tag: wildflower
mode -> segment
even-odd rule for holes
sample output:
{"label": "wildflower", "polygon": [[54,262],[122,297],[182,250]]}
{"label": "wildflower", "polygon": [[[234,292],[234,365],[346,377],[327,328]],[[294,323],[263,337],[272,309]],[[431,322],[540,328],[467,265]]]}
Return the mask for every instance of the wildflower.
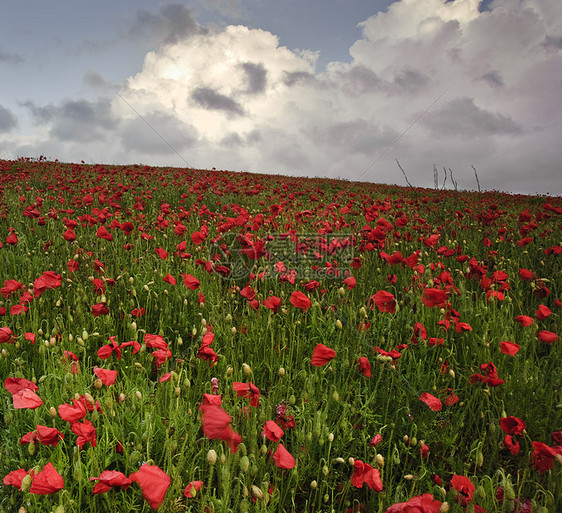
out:
{"label": "wildflower", "polygon": [[316,366],[323,366],[336,356],[336,351],[328,347],[323,344],[317,344],[314,349],[313,354],[311,360],[311,365]]}
{"label": "wildflower", "polygon": [[171,482],[171,478],[156,465],[151,465],[144,463],[139,470],[129,475],[130,480],[138,483],[142,490],[144,499],[146,500],[153,509],[158,509],[163,501],[167,490]]}

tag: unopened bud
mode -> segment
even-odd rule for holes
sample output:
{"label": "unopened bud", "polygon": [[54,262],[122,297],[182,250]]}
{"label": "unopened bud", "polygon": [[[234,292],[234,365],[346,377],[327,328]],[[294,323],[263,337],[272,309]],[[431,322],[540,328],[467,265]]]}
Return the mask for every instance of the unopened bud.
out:
{"label": "unopened bud", "polygon": [[207,460],[210,465],[215,465],[215,464],[217,460],[217,454],[215,450],[211,449],[210,449],[207,454]]}
{"label": "unopened bud", "polygon": [[384,468],[385,460],[384,462],[384,458],[381,453],[377,454],[375,459],[376,463],[379,468]]}
{"label": "unopened bud", "polygon": [[443,502],[440,507],[439,512],[440,513],[446,513],[449,511],[450,507],[448,502]]}
{"label": "unopened bud", "polygon": [[316,489],[317,487],[317,482],[318,481],[315,480],[311,481],[310,486],[311,489]]}
{"label": "unopened bud", "polygon": [[259,500],[263,500],[264,498],[264,494],[262,490],[257,486],[255,485],[253,485],[251,486],[252,494],[255,498]]}
{"label": "unopened bud", "polygon": [[243,372],[246,376],[250,376],[252,372],[251,368],[248,364],[244,363],[243,362],[242,367]]}
{"label": "unopened bud", "polygon": [[58,417],[57,416],[58,414],[56,408],[52,406],[51,406],[49,410],[49,413],[52,418]]}

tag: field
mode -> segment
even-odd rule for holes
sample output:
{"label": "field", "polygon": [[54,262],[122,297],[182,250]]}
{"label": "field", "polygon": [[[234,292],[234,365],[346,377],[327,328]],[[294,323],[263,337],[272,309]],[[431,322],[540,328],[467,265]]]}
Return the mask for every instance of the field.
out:
{"label": "field", "polygon": [[319,179],[303,179],[212,170],[90,165],[24,159],[0,162],[0,480],[0,512],[268,512],[562,512],[562,350],[560,319],[562,311],[562,198],[423,189]]}

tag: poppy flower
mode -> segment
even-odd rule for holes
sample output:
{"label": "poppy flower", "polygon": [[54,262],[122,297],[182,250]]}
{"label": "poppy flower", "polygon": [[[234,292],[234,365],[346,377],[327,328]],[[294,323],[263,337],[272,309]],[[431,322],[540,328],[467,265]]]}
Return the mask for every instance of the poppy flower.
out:
{"label": "poppy flower", "polygon": [[14,408],[17,409],[36,409],[44,403],[39,396],[29,389],[24,389],[19,391],[12,395]]}
{"label": "poppy flower", "polygon": [[431,410],[436,411],[441,411],[442,409],[442,404],[440,400],[436,397],[426,392],[423,392],[419,398],[419,400],[425,403]]}
{"label": "poppy flower", "polygon": [[462,505],[465,506],[472,501],[473,494],[476,488],[474,484],[465,476],[457,475],[455,474],[451,479],[451,485],[459,494],[462,500]]}
{"label": "poppy flower", "polygon": [[522,327],[527,327],[533,324],[533,318],[529,316],[524,315],[520,315],[515,317],[515,321],[519,323]]}
{"label": "poppy flower", "polygon": [[168,252],[163,249],[164,248],[159,247],[155,249],[155,251],[159,258],[165,260],[163,259],[167,259],[168,255]]}
{"label": "poppy flower", "polygon": [[408,513],[412,512],[421,513],[439,513],[442,503],[439,501],[434,499],[433,495],[429,493],[425,493],[421,495],[413,497],[406,502],[398,503],[395,504],[386,509],[386,513]]}
{"label": "poppy flower", "polygon": [[203,481],[197,480],[195,481],[191,481],[186,487],[183,492],[184,496],[188,498],[192,498],[195,497],[197,492],[202,488],[204,484]]}
{"label": "poppy flower", "polygon": [[269,296],[268,298],[263,300],[262,302],[263,306],[273,311],[273,312],[277,312],[278,309],[281,305],[281,298],[280,298],[276,296]]}
{"label": "poppy flower", "polygon": [[64,440],[64,435],[60,431],[55,428],[47,427],[48,426],[37,425],[35,431],[30,432],[23,436],[20,440],[20,444],[33,442],[38,441],[42,444],[45,445],[56,447],[59,441]]}
{"label": "poppy flower", "polygon": [[532,459],[534,467],[540,472],[545,472],[552,469],[554,460],[558,454],[562,454],[562,447],[551,447],[541,442],[534,441],[532,442],[533,450]]}
{"label": "poppy flower", "polygon": [[145,308],[141,307],[142,308],[135,308],[131,311],[131,315],[135,317],[140,317],[144,315],[145,315],[146,311]]}
{"label": "poppy flower", "polygon": [[125,476],[122,472],[110,470],[104,470],[99,477],[91,477],[89,481],[99,481],[94,487],[92,493],[93,495],[107,492],[113,487],[120,486],[124,490],[128,488],[132,482],[132,481]]}
{"label": "poppy flower", "polygon": [[535,315],[538,320],[542,321],[549,317],[550,316],[552,312],[550,308],[544,305],[540,305],[536,311],[535,310]]}
{"label": "poppy flower", "polygon": [[360,460],[354,460],[354,472],[351,478],[352,485],[358,488],[362,488],[365,482],[372,490],[379,492],[382,491],[383,487],[382,481],[380,477],[380,473],[378,469],[374,468]]}
{"label": "poppy flower", "polygon": [[144,498],[153,509],[157,510],[163,501],[167,490],[170,485],[171,481],[170,477],[165,473],[156,465],[143,464],[138,471],[129,475],[130,480],[138,483],[142,490],[143,496]]}
{"label": "poppy flower", "polygon": [[518,454],[520,450],[520,446],[519,442],[510,435],[506,435],[503,442],[505,447],[509,450],[511,454],[515,456],[516,455]]}
{"label": "poppy flower", "polygon": [[22,390],[28,389],[32,391],[38,391],[38,386],[34,383],[24,378],[6,378],[4,385],[6,389],[9,393],[13,395]]}
{"label": "poppy flower", "polygon": [[97,354],[100,359],[106,359],[110,357],[113,352],[115,352],[117,359],[120,360],[121,358],[121,346],[119,346],[115,339],[115,336],[109,336],[110,343],[103,346],[98,349]]}
{"label": "poppy flower", "polygon": [[6,243],[9,245],[17,245],[18,241],[17,235],[16,235],[15,231],[13,231],[7,236],[6,241]]}
{"label": "poppy flower", "polygon": [[371,297],[371,300],[381,313],[389,313],[394,314],[396,310],[396,300],[393,294],[382,290],[380,290]]}
{"label": "poppy flower", "polygon": [[203,413],[202,420],[203,432],[206,437],[210,439],[220,439],[227,442],[232,452],[236,453],[239,444],[242,440],[239,434],[233,431],[230,425],[232,417],[219,406],[215,405],[202,405],[200,408]]}
{"label": "poppy flower", "polygon": [[11,485],[21,490],[21,486],[24,478],[31,472],[24,469],[18,469],[13,471],[12,471],[5,476],[3,480],[3,484],[7,486]]}
{"label": "poppy flower", "polygon": [[369,443],[370,446],[375,446],[382,442],[382,435],[379,433],[373,437]]}
{"label": "poppy flower", "polygon": [[554,343],[559,339],[558,335],[554,333],[549,331],[543,330],[538,333],[538,339],[543,342],[550,344]]}
{"label": "poppy flower", "polygon": [[337,354],[336,351],[320,343],[315,346],[311,360],[311,365],[319,367],[324,365],[334,358]]}
{"label": "poppy flower", "polygon": [[95,428],[89,420],[85,419],[83,423],[76,422],[71,424],[71,428],[72,432],[79,436],[78,437],[76,443],[80,450],[81,450],[86,443],[90,443],[92,447],[96,447],[97,443],[97,436]]}
{"label": "poppy flower", "polygon": [[237,392],[237,397],[250,398],[250,406],[255,407],[259,407],[259,400],[260,394],[259,390],[257,386],[250,382],[249,383],[233,382],[233,390]]}
{"label": "poppy flower", "polygon": [[521,280],[528,281],[532,281],[535,277],[535,273],[527,269],[521,268],[520,268],[518,272],[519,277]]}
{"label": "poppy flower", "polygon": [[98,303],[94,305],[92,305],[91,310],[92,314],[96,317],[103,315],[107,315],[109,314],[109,310],[106,304],[106,303],[101,302],[103,303]]}
{"label": "poppy flower", "polygon": [[273,458],[277,467],[283,469],[290,469],[294,468],[296,462],[294,458],[285,448],[280,442],[276,450],[273,454]]}
{"label": "poppy flower", "polygon": [[262,433],[263,437],[264,436],[269,440],[273,442],[277,442],[281,439],[284,434],[283,430],[276,422],[272,420],[268,420],[264,425]]}
{"label": "poppy flower", "polygon": [[502,353],[507,355],[514,356],[519,350],[521,346],[515,343],[508,341],[504,341],[500,342],[500,349]]}
{"label": "poppy flower", "polygon": [[290,300],[291,304],[296,308],[300,308],[305,313],[311,306],[311,301],[305,294],[300,291],[294,291],[291,295]]}
{"label": "poppy flower", "polygon": [[100,368],[96,366],[94,368],[94,372],[96,375],[102,382],[105,386],[110,386],[114,384],[117,376],[118,370],[112,370]]}
{"label": "poppy flower", "polygon": [[203,396],[203,404],[209,405],[211,404],[219,406],[222,404],[222,399],[221,395],[217,395],[204,393]]}
{"label": "poppy flower", "polygon": [[353,276],[349,276],[343,280],[343,282],[347,287],[349,289],[353,289],[356,285],[356,280]]}
{"label": "poppy flower", "polygon": [[182,275],[184,284],[187,288],[191,290],[195,290],[199,288],[200,284],[200,281],[192,275],[190,274],[186,274],[188,275]]}
{"label": "poppy flower", "polygon": [[443,290],[434,288],[425,288],[422,295],[421,299],[423,304],[427,307],[443,307],[447,298],[448,294],[447,290]]}
{"label": "poppy flower", "polygon": [[0,292],[4,298],[8,298],[14,293],[18,290],[26,289],[22,283],[18,281],[13,279],[9,279],[4,282],[4,287],[0,288]]}
{"label": "poppy flower", "polygon": [[356,364],[359,372],[360,372],[365,376],[369,378],[371,377],[371,366],[367,358],[363,356],[357,359]]}
{"label": "poppy flower", "polygon": [[96,236],[103,239],[108,241],[112,241],[113,237],[107,230],[104,226],[100,226],[96,232]]}
{"label": "poppy flower", "polygon": [[43,495],[54,493],[64,488],[64,480],[51,463],[49,462],[34,478],[29,491],[34,494]]}
{"label": "poppy flower", "polygon": [[163,278],[163,280],[171,285],[176,285],[176,280],[172,275],[168,274]]}
{"label": "poppy flower", "polygon": [[82,402],[73,399],[73,405],[65,403],[58,406],[58,413],[62,420],[64,420],[72,424],[83,418],[87,415],[87,410],[85,406]]}
{"label": "poppy flower", "polygon": [[13,337],[13,333],[11,329],[7,327],[4,327],[0,328],[0,343],[11,343],[15,342],[14,338]]}

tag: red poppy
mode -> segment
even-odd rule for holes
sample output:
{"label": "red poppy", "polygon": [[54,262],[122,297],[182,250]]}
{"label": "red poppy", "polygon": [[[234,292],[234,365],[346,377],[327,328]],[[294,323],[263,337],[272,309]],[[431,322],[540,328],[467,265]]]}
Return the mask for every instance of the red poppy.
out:
{"label": "red poppy", "polygon": [[32,431],[23,436],[20,440],[20,444],[33,442],[38,441],[42,444],[45,445],[56,447],[59,441],[64,439],[64,435],[60,431],[55,428],[47,427],[48,426],[37,425],[35,431]]}
{"label": "red poppy", "polygon": [[518,272],[519,278],[522,280],[526,281],[530,281],[534,279],[535,278],[535,274],[531,271],[527,269],[521,268],[520,268]]}
{"label": "red poppy", "polygon": [[398,503],[395,504],[386,509],[386,513],[439,513],[442,504],[439,500],[434,500],[433,494],[426,493],[421,495],[413,497],[406,502]]}
{"label": "red poppy", "polygon": [[520,450],[520,446],[519,442],[510,435],[506,435],[504,438],[504,445],[510,452],[514,456],[518,454]]}
{"label": "red poppy", "polygon": [[260,393],[258,387],[251,382],[245,383],[237,382],[233,382],[233,390],[237,392],[238,397],[250,398],[250,406],[255,407],[259,407],[259,401]]}
{"label": "red poppy", "polygon": [[12,395],[13,399],[13,404],[15,409],[36,409],[44,403],[39,396],[29,389],[23,389]]}
{"label": "red poppy", "polygon": [[111,470],[104,470],[99,477],[91,477],[89,481],[99,481],[94,487],[92,493],[93,495],[107,492],[113,487],[119,486],[124,490],[128,488],[132,482],[132,481],[125,476],[122,472]]}
{"label": "red poppy", "polygon": [[105,386],[110,386],[114,384],[117,376],[118,370],[112,370],[100,368],[96,366],[94,368],[94,372],[96,375],[102,382]]}
{"label": "red poppy", "polygon": [[535,310],[535,315],[538,320],[542,321],[549,317],[550,316],[552,312],[550,308],[544,305],[540,305],[536,311]]}
{"label": "red poppy", "polygon": [[7,236],[6,241],[6,243],[9,245],[17,245],[18,241],[17,235],[16,235],[15,231],[13,231]]}
{"label": "red poppy", "polygon": [[3,482],[4,485],[11,485],[21,490],[21,486],[24,478],[32,471],[27,471],[24,469],[18,469],[11,472],[4,477]]}
{"label": "red poppy", "polygon": [[163,336],[159,335],[150,334],[146,333],[144,338],[144,342],[147,347],[157,349],[168,350],[168,344],[164,340]]}
{"label": "red poppy", "polygon": [[240,290],[240,295],[250,301],[256,298],[256,293],[254,289],[250,286],[247,286]]}
{"label": "red poppy", "polygon": [[4,282],[4,287],[0,288],[0,292],[4,298],[9,298],[12,294],[18,290],[25,290],[25,286],[18,281],[13,279],[9,279]]}
{"label": "red poppy", "polygon": [[220,406],[222,403],[222,399],[221,395],[216,395],[204,393],[203,396],[203,404],[209,405],[213,404],[214,405]]}
{"label": "red poppy", "polygon": [[269,296],[268,298],[263,300],[262,302],[263,306],[274,311],[275,312],[277,312],[277,310],[281,305],[281,298],[280,298],[276,296]]}
{"label": "red poppy", "polygon": [[393,294],[382,290],[380,290],[371,297],[371,301],[375,304],[380,312],[394,314],[396,309],[396,300]]}
{"label": "red poppy", "polygon": [[276,450],[273,454],[273,458],[277,467],[283,469],[290,469],[294,468],[296,462],[294,458],[285,448],[280,442]]}
{"label": "red poppy", "polygon": [[115,352],[117,359],[121,359],[121,346],[118,345],[115,339],[115,336],[109,336],[110,343],[103,346],[98,349],[97,354],[100,359],[106,359],[110,357],[113,352]]}
{"label": "red poppy", "polygon": [[426,392],[423,392],[419,398],[419,400],[425,403],[431,410],[436,411],[441,411],[442,409],[442,404],[440,400],[436,397]]}
{"label": "red poppy", "polygon": [[53,465],[49,462],[34,478],[29,491],[34,494],[43,495],[55,493],[64,487],[64,481],[61,475],[56,470]]}
{"label": "red poppy", "polygon": [[526,327],[530,326],[534,322],[532,317],[524,315],[520,315],[515,317],[515,321],[519,323],[522,327]]}
{"label": "red poppy", "polygon": [[233,431],[230,425],[232,419],[230,415],[223,410],[220,406],[214,405],[202,405],[200,408],[203,413],[202,420],[203,432],[208,439],[220,439],[227,442],[232,452],[236,453],[239,444],[242,440],[239,434]]}
{"label": "red poppy", "polygon": [[276,422],[272,420],[268,420],[264,425],[262,433],[263,437],[264,436],[269,440],[273,442],[277,442],[281,439],[284,434],[283,430]]}
{"label": "red poppy", "polygon": [[195,481],[191,481],[186,487],[183,492],[184,496],[188,498],[192,498],[195,497],[197,492],[202,488],[204,484],[203,481],[197,480]]}
{"label": "red poppy", "polygon": [[76,235],[74,231],[70,228],[68,228],[62,235],[62,236],[66,241],[71,242],[75,241],[76,239]]}
{"label": "red poppy", "polygon": [[319,367],[324,365],[334,358],[337,355],[336,351],[320,343],[315,346],[311,360],[311,365]]}
{"label": "red poppy", "polygon": [[349,276],[343,280],[343,282],[347,287],[349,289],[353,289],[356,285],[356,280],[353,276]]}
{"label": "red poppy", "polygon": [[72,432],[79,436],[78,437],[76,443],[80,450],[81,450],[86,443],[90,443],[92,447],[96,447],[97,443],[97,436],[95,428],[89,420],[85,419],[83,423],[76,422],[71,424],[71,428]]}
{"label": "red poppy", "polygon": [[358,358],[356,362],[359,373],[360,372],[365,376],[369,378],[371,377],[371,366],[367,358],[363,356]]}
{"label": "red poppy", "polygon": [[184,284],[188,289],[194,290],[198,289],[200,285],[200,281],[190,274],[186,274],[188,275],[182,275]]}
{"label": "red poppy", "polygon": [[108,241],[112,241],[113,239],[112,235],[110,234],[104,226],[100,226],[97,231],[96,234],[97,237],[104,239]]}
{"label": "red poppy", "polygon": [[474,484],[465,476],[458,475],[454,474],[451,480],[451,486],[458,492],[460,496],[462,501],[462,505],[465,506],[472,501],[473,494],[476,488]]}
{"label": "red poppy", "polygon": [[291,304],[296,308],[300,308],[305,313],[311,306],[311,301],[305,294],[300,291],[294,291],[291,295],[290,300]]}
{"label": "red poppy", "polygon": [[106,304],[106,303],[101,302],[103,303],[98,303],[92,306],[91,309],[92,314],[96,317],[103,315],[107,315],[109,314],[109,310]]}
{"label": "red poppy", "polygon": [[508,435],[520,435],[526,427],[525,422],[520,419],[516,417],[502,417],[500,420],[500,425],[504,433]]}
{"label": "red poppy", "polygon": [[145,315],[146,311],[145,308],[141,307],[142,308],[135,308],[131,311],[131,315],[135,317],[140,317],[144,315]]}
{"label": "red poppy", "polygon": [[436,307],[434,306],[444,307],[448,294],[447,290],[443,290],[434,288],[425,288],[423,292],[421,300],[425,306],[430,307]]}
{"label": "red poppy", "polygon": [[373,437],[369,443],[370,446],[375,446],[382,442],[382,435],[379,433]]}
{"label": "red poppy", "polygon": [[24,378],[7,378],[4,383],[6,390],[12,395],[23,390],[28,389],[32,391],[38,391],[38,386],[34,383]]}
{"label": "red poppy", "polygon": [[15,341],[13,337],[13,333],[11,329],[7,327],[3,327],[1,328],[0,329],[0,343],[14,343]]}
{"label": "red poppy", "polygon": [[155,249],[156,254],[158,255],[160,259],[167,259],[168,255],[168,252],[163,249],[164,248],[159,247]]}
{"label": "red poppy", "polygon": [[167,490],[170,485],[171,481],[170,477],[165,473],[156,465],[143,464],[138,471],[129,475],[130,480],[138,483],[141,487],[144,499],[147,501],[152,508],[157,510],[163,501]]}
{"label": "red poppy", "polygon": [[81,402],[73,399],[73,405],[65,403],[58,406],[58,413],[61,418],[62,419],[72,424],[85,417],[87,413],[87,410],[84,404]]}
{"label": "red poppy", "polygon": [[172,275],[168,274],[163,278],[163,280],[171,285],[176,285],[176,280]]}
{"label": "red poppy", "polygon": [[500,342],[500,349],[502,353],[507,355],[514,356],[519,350],[521,346],[515,343],[508,341],[504,341]]}
{"label": "red poppy", "polygon": [[373,490],[378,492],[382,491],[383,487],[382,481],[380,477],[380,473],[378,469],[374,468],[360,460],[354,460],[354,472],[351,478],[352,485],[358,488],[362,488],[363,484],[365,483]]}
{"label": "red poppy", "polygon": [[554,460],[558,454],[562,454],[562,447],[551,447],[541,442],[532,441],[533,451],[532,457],[533,465],[539,472],[546,472],[552,468]]}
{"label": "red poppy", "polygon": [[543,342],[550,344],[556,343],[555,342],[559,339],[558,335],[554,333],[549,331],[543,330],[538,333],[538,339]]}

